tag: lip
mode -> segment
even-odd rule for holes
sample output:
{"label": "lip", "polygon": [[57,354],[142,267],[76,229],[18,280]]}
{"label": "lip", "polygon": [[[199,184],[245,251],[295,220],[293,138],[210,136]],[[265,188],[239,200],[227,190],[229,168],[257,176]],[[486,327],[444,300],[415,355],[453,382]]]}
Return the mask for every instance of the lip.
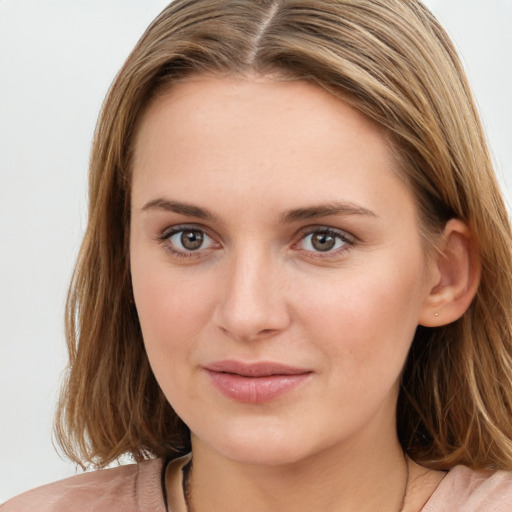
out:
{"label": "lip", "polygon": [[274,362],[267,362],[247,363],[229,360],[212,363],[204,367],[212,382],[217,389],[228,398],[241,403],[258,404],[268,402],[296,389],[310,379],[313,372],[307,369],[289,366]]}

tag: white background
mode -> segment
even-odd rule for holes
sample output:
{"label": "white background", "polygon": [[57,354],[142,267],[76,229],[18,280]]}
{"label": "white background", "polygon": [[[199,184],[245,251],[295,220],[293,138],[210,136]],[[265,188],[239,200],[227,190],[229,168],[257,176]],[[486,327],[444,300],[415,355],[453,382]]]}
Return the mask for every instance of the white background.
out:
{"label": "white background", "polygon": [[[74,466],[60,459],[52,444],[52,418],[66,356],[63,332],[63,309],[67,287],[85,223],[87,203],[86,178],[89,149],[97,114],[106,91],[116,72],[147,25],[166,4],[164,0],[0,0],[0,502],[26,489],[74,474]],[[497,170],[509,203],[512,196],[512,0],[427,0],[427,4],[444,24],[462,54],[484,121],[495,159]]]}

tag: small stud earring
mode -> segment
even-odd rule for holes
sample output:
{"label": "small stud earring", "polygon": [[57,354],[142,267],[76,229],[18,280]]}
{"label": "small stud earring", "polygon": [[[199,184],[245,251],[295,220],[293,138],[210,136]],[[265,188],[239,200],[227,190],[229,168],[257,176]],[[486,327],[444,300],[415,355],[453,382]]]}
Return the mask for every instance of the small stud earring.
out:
{"label": "small stud earring", "polygon": [[436,317],[440,316],[439,315],[439,312],[435,312],[434,315]]}

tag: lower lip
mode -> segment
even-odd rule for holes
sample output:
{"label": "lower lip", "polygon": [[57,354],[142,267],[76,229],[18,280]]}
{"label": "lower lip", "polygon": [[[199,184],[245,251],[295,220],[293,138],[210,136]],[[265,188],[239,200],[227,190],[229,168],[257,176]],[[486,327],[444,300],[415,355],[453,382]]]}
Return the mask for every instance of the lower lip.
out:
{"label": "lower lip", "polygon": [[294,390],[303,384],[311,377],[311,373],[307,373],[288,375],[274,375],[258,377],[246,377],[236,374],[212,371],[208,370],[207,371],[214,384],[219,391],[229,398],[241,403],[258,404],[268,402]]}

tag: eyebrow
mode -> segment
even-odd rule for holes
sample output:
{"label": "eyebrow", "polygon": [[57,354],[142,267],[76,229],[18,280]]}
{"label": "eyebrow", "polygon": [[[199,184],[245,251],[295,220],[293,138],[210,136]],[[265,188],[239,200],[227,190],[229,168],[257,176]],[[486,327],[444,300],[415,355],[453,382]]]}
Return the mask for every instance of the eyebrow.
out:
{"label": "eyebrow", "polygon": [[[349,202],[330,202],[328,203],[315,205],[308,207],[287,210],[282,213],[279,218],[280,223],[285,224],[289,224],[303,220],[309,220],[317,218],[338,215],[360,215],[378,218],[378,216],[371,210]],[[207,209],[186,203],[176,201],[163,198],[158,198],[148,201],[141,209],[142,211],[161,210],[212,221],[219,221],[218,217]]]}
{"label": "eyebrow", "polygon": [[310,207],[294,209],[285,211],[280,217],[280,221],[285,224],[303,220],[307,220],[336,215],[344,215],[348,216],[355,215],[360,215],[378,218],[378,215],[371,210],[349,202],[329,202],[331,203],[315,205]]}
{"label": "eyebrow", "polygon": [[141,209],[142,211],[157,210],[162,210],[206,220],[214,221],[218,219],[214,214],[206,209],[185,203],[161,198],[157,198],[146,203]]}

